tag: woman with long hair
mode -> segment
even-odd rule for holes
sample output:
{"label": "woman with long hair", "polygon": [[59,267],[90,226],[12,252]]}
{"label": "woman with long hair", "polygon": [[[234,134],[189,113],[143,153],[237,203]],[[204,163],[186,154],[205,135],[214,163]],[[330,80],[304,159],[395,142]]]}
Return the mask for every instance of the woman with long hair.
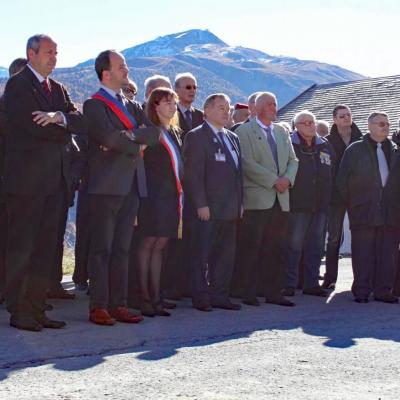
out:
{"label": "woman with long hair", "polygon": [[163,252],[167,245],[169,238],[177,237],[182,208],[182,180],[183,164],[180,153],[181,148],[180,131],[177,125],[177,95],[173,90],[166,88],[158,88],[153,90],[146,104],[146,112],[149,120],[162,129],[159,145],[146,148],[143,153],[147,187],[147,196],[141,199],[138,217],[138,227],[140,238],[140,242],[138,246],[138,273],[141,296],[141,310],[143,315],[152,317],[156,315],[167,316],[171,314],[164,310],[160,296],[160,284],[163,256]]}

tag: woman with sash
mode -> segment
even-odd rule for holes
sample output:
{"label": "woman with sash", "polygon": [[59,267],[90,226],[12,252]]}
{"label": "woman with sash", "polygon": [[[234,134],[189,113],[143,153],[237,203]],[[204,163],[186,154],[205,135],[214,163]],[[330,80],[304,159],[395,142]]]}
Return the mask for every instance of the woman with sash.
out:
{"label": "woman with sash", "polygon": [[140,242],[138,246],[138,262],[137,267],[141,297],[141,310],[143,315],[151,317],[157,315],[169,317],[170,313],[164,310],[160,296],[160,286],[163,252],[167,245],[170,238],[176,238],[178,234],[178,229],[181,218],[183,194],[181,185],[183,164],[180,153],[181,147],[180,130],[177,124],[178,120],[177,113],[177,94],[169,88],[158,88],[153,90],[146,105],[146,112],[149,120],[155,125],[163,129],[159,145],[146,148],[143,153],[147,187],[147,197],[141,198],[138,219],[138,229],[140,237]]}

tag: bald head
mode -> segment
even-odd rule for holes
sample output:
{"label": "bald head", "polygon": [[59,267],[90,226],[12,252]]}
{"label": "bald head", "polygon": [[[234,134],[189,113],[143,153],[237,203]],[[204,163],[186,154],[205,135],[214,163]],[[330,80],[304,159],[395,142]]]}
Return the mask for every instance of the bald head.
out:
{"label": "bald head", "polygon": [[277,108],[277,102],[276,97],[273,93],[269,92],[262,92],[257,96],[256,101],[256,114],[259,120],[264,123],[268,125],[272,122],[276,120]]}

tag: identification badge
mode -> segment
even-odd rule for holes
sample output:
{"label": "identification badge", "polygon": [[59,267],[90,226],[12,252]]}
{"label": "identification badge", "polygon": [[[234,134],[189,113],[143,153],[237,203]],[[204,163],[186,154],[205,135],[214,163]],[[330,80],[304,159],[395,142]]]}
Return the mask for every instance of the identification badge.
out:
{"label": "identification badge", "polygon": [[325,164],[329,166],[331,165],[331,161],[330,154],[324,152],[320,152],[320,160],[321,164]]}
{"label": "identification badge", "polygon": [[218,162],[226,162],[226,157],[224,153],[218,152],[219,153],[215,153],[215,160]]}

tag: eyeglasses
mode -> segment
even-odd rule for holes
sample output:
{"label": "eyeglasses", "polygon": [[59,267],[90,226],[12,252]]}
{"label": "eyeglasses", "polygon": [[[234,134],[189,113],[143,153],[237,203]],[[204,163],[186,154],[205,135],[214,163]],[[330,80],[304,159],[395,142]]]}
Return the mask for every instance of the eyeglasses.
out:
{"label": "eyeglasses", "polygon": [[381,128],[385,127],[389,127],[390,125],[390,123],[388,122],[381,121],[379,122],[371,122],[371,124],[375,124],[379,126]]}
{"label": "eyeglasses", "polygon": [[187,90],[192,90],[190,89],[197,90],[198,86],[197,88],[197,85],[186,85],[185,88]]}
{"label": "eyeglasses", "polygon": [[297,122],[297,124],[305,125],[305,126],[309,127],[315,125],[315,121],[311,120],[309,121]]}
{"label": "eyeglasses", "polygon": [[342,114],[338,116],[338,118],[343,119],[347,117],[348,118],[352,117],[351,116],[351,114],[349,113],[345,113],[347,114]]}
{"label": "eyeglasses", "polygon": [[122,90],[124,94],[130,94],[134,96],[136,96],[137,92],[136,91],[129,88],[123,88]]}

